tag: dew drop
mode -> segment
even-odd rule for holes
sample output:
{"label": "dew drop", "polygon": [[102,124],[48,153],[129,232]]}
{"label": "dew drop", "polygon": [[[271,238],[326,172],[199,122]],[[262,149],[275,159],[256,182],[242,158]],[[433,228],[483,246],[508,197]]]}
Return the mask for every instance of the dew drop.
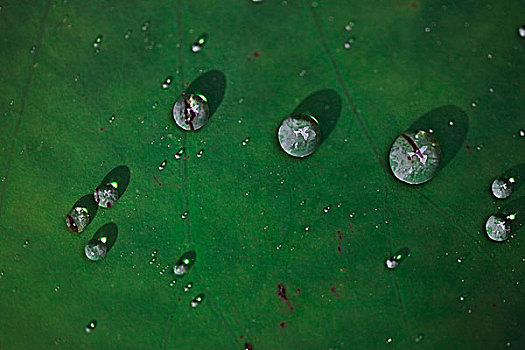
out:
{"label": "dew drop", "polygon": [[94,41],[93,43],[93,47],[97,49],[99,49],[100,46],[102,42],[103,37],[102,35],[98,35]]}
{"label": "dew drop", "polygon": [[1,270],[3,271],[0,271],[0,278],[3,278],[4,274],[5,276],[5,271]]}
{"label": "dew drop", "polygon": [[146,21],[142,24],[141,29],[142,31],[146,31],[148,30],[150,25],[150,21],[148,20]]}
{"label": "dew drop", "polygon": [[386,343],[392,343],[393,339],[391,338],[387,338]]}
{"label": "dew drop", "polygon": [[202,150],[199,150],[197,154],[196,153],[197,158],[201,158],[203,156],[204,150],[205,149],[200,149]]}
{"label": "dew drop", "polygon": [[158,170],[160,171],[164,170],[165,167],[167,163],[167,160],[163,160],[159,166],[158,165]]}
{"label": "dew drop", "polygon": [[318,121],[312,116],[304,114],[297,114],[283,120],[278,131],[278,138],[281,148],[288,154],[294,157],[305,157],[311,155],[319,147],[321,136],[321,130]]}
{"label": "dew drop", "polygon": [[462,263],[463,259],[462,258],[458,258],[457,261],[458,263]]}
{"label": "dew drop", "polygon": [[154,264],[156,262],[157,258],[156,257],[152,257],[149,262],[150,265]]}
{"label": "dew drop", "polygon": [[172,287],[176,284],[177,280],[175,279],[174,279],[170,282],[169,286]]}
{"label": "dew drop", "polygon": [[109,122],[111,125],[115,119],[115,115],[112,115],[113,116],[109,119],[108,123]]}
{"label": "dew drop", "polygon": [[94,196],[95,201],[100,207],[105,208],[111,208],[117,202],[118,198],[117,183],[108,183],[100,185],[95,189]]}
{"label": "dew drop", "polygon": [[202,293],[198,295],[191,301],[191,305],[194,309],[195,308],[200,305],[203,302],[205,295]]}
{"label": "dew drop", "polygon": [[92,332],[96,327],[97,326],[97,322],[96,320],[92,320],[92,322],[91,320],[85,328],[85,331],[88,333]]}
{"label": "dew drop", "polygon": [[331,207],[331,205],[327,205],[329,206],[326,206],[323,210],[324,213],[328,213],[330,211]]}
{"label": "dew drop", "polygon": [[492,193],[496,198],[500,199],[504,199],[508,198],[511,194],[513,188],[512,187],[515,182],[515,178],[511,177],[507,179],[505,178],[498,178],[493,181],[491,187]]}
{"label": "dew drop", "polygon": [[459,299],[460,301],[464,301],[465,299],[465,297],[464,296],[460,296]]}
{"label": "dew drop", "polygon": [[307,225],[304,229],[305,231],[309,231],[310,227],[308,226]]}
{"label": "dew drop", "polygon": [[[471,104],[472,108],[478,107],[477,106],[477,102],[472,102]],[[449,122],[449,126],[450,124],[452,127],[453,123],[453,121],[451,125],[451,122]]]}
{"label": "dew drop", "polygon": [[183,94],[176,102],[174,105],[172,114],[177,125],[184,130],[198,130],[208,123],[210,115],[207,98],[201,94]]}
{"label": "dew drop", "polygon": [[189,282],[186,286],[185,284],[184,291],[184,292],[188,292],[193,286],[193,282]]}
{"label": "dew drop", "polygon": [[155,256],[158,252],[157,250],[153,250],[151,256]]}
{"label": "dew drop", "polygon": [[189,252],[184,253],[175,264],[173,270],[175,274],[181,276],[187,274],[194,264],[196,259],[196,255],[195,251],[187,251]]}
{"label": "dew drop", "polygon": [[507,240],[510,237],[511,229],[508,218],[498,215],[492,215],[487,219],[485,227],[486,233],[490,239],[499,242]]}
{"label": "dew drop", "polygon": [[518,28],[518,35],[523,38],[525,38],[525,25],[524,25]]}
{"label": "dew drop", "polygon": [[175,159],[181,159],[183,157],[185,150],[185,148],[183,147],[181,147],[174,156]]}
{"label": "dew drop", "polygon": [[197,53],[202,50],[202,49],[206,42],[207,36],[206,34],[203,34],[192,44],[191,49],[192,52]]}
{"label": "dew drop", "polygon": [[495,91],[494,88],[490,87],[492,88],[489,88],[489,92],[492,93]]}
{"label": "dew drop", "polygon": [[171,76],[170,76],[165,79],[165,80],[162,84],[162,88],[164,89],[168,89],[170,86],[172,82],[173,77]]}

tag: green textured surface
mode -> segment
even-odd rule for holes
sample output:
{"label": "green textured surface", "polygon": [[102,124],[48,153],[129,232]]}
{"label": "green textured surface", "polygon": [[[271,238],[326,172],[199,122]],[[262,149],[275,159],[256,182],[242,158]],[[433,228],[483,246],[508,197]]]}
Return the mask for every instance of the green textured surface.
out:
{"label": "green textured surface", "polygon": [[[491,180],[525,159],[524,141],[517,132],[524,127],[525,40],[517,35],[525,9],[519,1],[410,2],[320,1],[315,8],[307,1],[265,1],[259,4],[243,1],[72,2],[66,1],[2,2],[0,13],[0,177],[0,315],[0,349],[242,349],[246,340],[258,349],[449,348],[525,348],[525,272],[523,235],[498,245],[483,235],[485,219],[505,203],[490,196]],[[387,154],[393,140],[422,115],[443,105],[455,105],[470,117],[467,137],[459,151],[432,181],[417,188],[397,182],[388,169]],[[276,142],[278,124],[307,96],[321,89],[334,89],[342,98],[341,116],[331,133],[312,156],[300,160],[287,157]],[[202,73],[214,69],[224,72],[227,82],[224,99],[206,127],[194,133],[180,131],[171,118],[171,108],[182,90]],[[93,190],[110,170],[121,163],[131,168],[131,181],[126,193],[112,210],[102,210],[81,236],[68,231],[63,218],[77,199]],[[83,257],[83,247],[100,226],[112,220],[119,226],[118,240],[103,262],[94,263]],[[171,288],[172,272],[162,275],[149,261],[155,248],[159,262],[172,265],[184,251],[195,249],[198,258],[191,272]],[[407,246],[412,254],[394,271],[385,269],[385,258]],[[209,36],[203,50],[196,54],[189,49],[202,32]],[[294,312],[277,296],[277,283],[285,284]],[[207,296],[201,306],[191,310],[190,299],[202,292]],[[186,147],[187,160],[174,161],[173,155],[182,146]],[[92,44],[99,33],[104,37],[98,55]],[[94,318],[98,327],[88,335],[83,328]],[[168,90],[160,86],[170,74],[175,82]],[[342,43],[355,36],[353,47],[346,51]],[[194,281],[193,290],[183,293],[183,284]],[[163,159],[169,159],[164,172],[156,169]],[[350,33],[343,28],[352,19],[356,24]],[[151,21],[147,32],[140,31],[144,21]],[[523,186],[510,199],[524,195]],[[206,149],[202,158],[195,157],[200,148]],[[181,214],[188,209],[189,217],[182,221]]]}

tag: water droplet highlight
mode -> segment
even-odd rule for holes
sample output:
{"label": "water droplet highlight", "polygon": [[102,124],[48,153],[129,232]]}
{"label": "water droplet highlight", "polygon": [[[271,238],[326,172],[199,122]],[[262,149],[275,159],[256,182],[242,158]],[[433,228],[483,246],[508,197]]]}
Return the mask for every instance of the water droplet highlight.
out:
{"label": "water droplet highlight", "polygon": [[24,241],[23,247],[27,247],[29,245],[30,241],[28,239]]}
{"label": "water droplet highlight", "polygon": [[125,32],[124,37],[125,39],[129,39],[132,33],[132,31],[133,30],[129,29]]}
{"label": "water droplet highlight", "polygon": [[105,243],[100,240],[92,240],[86,244],[85,247],[85,254],[87,258],[93,261],[99,261],[103,259],[106,255],[107,251],[107,247]]}
{"label": "water droplet highlight", "polygon": [[142,31],[146,31],[148,30],[150,25],[150,21],[148,20],[146,21],[142,24],[141,29]]}
{"label": "water droplet highlight", "polygon": [[201,149],[196,155],[197,158],[201,158],[203,156],[204,150],[205,149]]}
{"label": "water droplet highlight", "polygon": [[247,137],[242,141],[242,145],[245,146],[247,145],[250,140],[250,139],[251,138]]}
{"label": "water droplet highlight", "polygon": [[329,206],[326,206],[323,210],[324,213],[328,213],[331,209],[331,205],[327,205]]}
{"label": "water droplet highlight", "polygon": [[184,292],[188,292],[193,287],[193,283],[191,282],[189,282],[184,288]]}
{"label": "water droplet highlight", "polygon": [[187,274],[194,264],[196,259],[196,255],[195,251],[192,250],[185,253],[181,256],[179,260],[175,263],[174,268],[173,270],[175,274],[181,276]]}
{"label": "water droplet highlight", "polygon": [[194,308],[198,306],[203,302],[205,295],[201,293],[202,294],[197,295],[191,302],[191,306]]}
{"label": "water droplet highlight", "polygon": [[103,37],[102,35],[98,35],[94,41],[93,43],[93,47],[97,49],[99,49],[102,42]]}
{"label": "water droplet highlight", "polygon": [[404,182],[410,184],[420,184],[431,180],[437,172],[439,168],[441,160],[441,149],[437,142],[434,138],[424,131],[408,132],[403,134],[396,139],[390,149],[389,158],[390,167],[395,177]]}
{"label": "water droplet highlight", "polygon": [[181,215],[181,219],[186,219],[188,217],[189,213],[190,212],[186,211],[182,214]]}
{"label": "water droplet highlight", "polygon": [[525,38],[525,25],[524,25],[518,28],[518,35],[523,38]]}
{"label": "water droplet highlight", "polygon": [[190,95],[183,94],[174,105],[173,110],[173,117],[177,125],[184,130],[198,130],[208,123],[209,119],[209,109],[207,100],[205,96],[200,94],[188,94]]}
{"label": "water droplet highlight", "polygon": [[321,138],[321,131],[318,121],[312,116],[304,114],[297,114],[283,120],[278,131],[278,138],[281,148],[288,154],[294,157],[305,157],[311,155],[319,146]]}

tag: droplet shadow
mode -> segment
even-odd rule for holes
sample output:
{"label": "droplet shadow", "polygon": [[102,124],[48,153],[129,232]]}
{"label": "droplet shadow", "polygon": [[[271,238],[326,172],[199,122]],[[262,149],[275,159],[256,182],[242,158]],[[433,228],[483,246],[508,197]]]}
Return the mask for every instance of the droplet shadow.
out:
{"label": "droplet shadow", "polygon": [[107,252],[109,252],[115,243],[118,237],[118,229],[117,225],[113,222],[109,222],[104,225],[98,229],[91,239],[89,243],[94,243],[101,242],[105,243],[107,248]]}
{"label": "droplet shadow", "polygon": [[[440,146],[442,154],[440,169],[444,168],[455,156],[465,141],[468,132],[469,124],[468,116],[465,111],[454,105],[447,105],[433,109],[422,116],[411,125],[407,130],[414,131],[422,130],[428,132],[431,128],[433,131],[432,136],[436,138]],[[449,122],[453,122],[453,125],[449,125]]]}
{"label": "droplet shadow", "polygon": [[501,208],[498,212],[498,214],[507,217],[510,215],[514,214],[515,216],[514,220],[508,220],[511,228],[511,233],[514,234],[524,226],[525,222],[525,196],[521,196],[511,201]]}
{"label": "droplet shadow", "polygon": [[342,105],[342,101],[340,96],[334,89],[322,89],[311,94],[301,101],[292,113],[292,115],[299,114],[305,114],[313,116],[319,123],[321,130],[321,136],[320,145],[327,139],[335,127],[340,117]]}
{"label": "droplet shadow", "polygon": [[121,165],[111,170],[104,178],[100,184],[117,183],[117,190],[119,199],[125,192],[129,184],[130,180],[130,170],[126,165]]}
{"label": "droplet shadow", "polygon": [[207,100],[209,109],[210,117],[211,118],[218,108],[223,100],[227,84],[225,75],[220,71],[216,70],[212,70],[202,74],[193,81],[185,91],[188,94],[201,94],[205,96]]}

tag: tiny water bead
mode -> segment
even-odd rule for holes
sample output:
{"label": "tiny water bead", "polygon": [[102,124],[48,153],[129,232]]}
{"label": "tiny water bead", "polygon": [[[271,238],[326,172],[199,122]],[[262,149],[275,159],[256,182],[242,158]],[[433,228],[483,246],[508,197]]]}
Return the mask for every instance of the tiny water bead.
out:
{"label": "tiny water bead", "polygon": [[486,232],[489,238],[495,241],[499,242],[507,240],[510,236],[511,231],[510,222],[515,217],[510,215],[506,217],[499,215],[492,215],[487,219],[485,227]]}
{"label": "tiny water bead", "polygon": [[143,31],[147,31],[150,25],[150,21],[148,20],[146,21],[142,24],[141,29]]}
{"label": "tiny water bead", "polygon": [[423,340],[424,336],[421,334],[417,336],[416,335],[415,340],[417,342],[421,342]]}
{"label": "tiny water bead", "polygon": [[184,288],[184,292],[188,292],[193,287],[193,283],[191,282],[189,282]]}
{"label": "tiny water bead", "polygon": [[133,30],[129,29],[125,32],[124,37],[125,39],[129,39],[132,33],[132,31]]}
{"label": "tiny water bead", "polygon": [[91,320],[87,325],[85,328],[85,331],[88,333],[92,332],[95,329],[97,325],[97,321],[95,320]]}
{"label": "tiny water bead", "polygon": [[202,294],[197,295],[191,302],[191,306],[194,308],[198,306],[203,302],[205,295],[201,293]]}
{"label": "tiny water bead", "polygon": [[37,49],[36,45],[33,45],[30,50],[30,52],[29,50],[30,54],[34,54],[36,51],[36,47]]}
{"label": "tiny water bead", "polygon": [[391,169],[396,178],[408,184],[420,184],[428,181],[433,178],[439,168],[441,160],[441,150],[436,140],[426,132],[421,130],[417,132],[407,132],[398,137],[394,142],[390,150],[389,157],[389,161]]}
{"label": "tiny water bead", "polygon": [[196,155],[197,158],[201,158],[203,156],[204,150],[205,149],[201,149],[201,151],[200,149]]}
{"label": "tiny water bead", "polygon": [[94,196],[95,201],[100,207],[107,208],[111,208],[115,204],[118,199],[118,193],[117,189],[118,185],[115,181],[111,183],[103,184],[99,186],[95,189]]}
{"label": "tiny water bead", "polygon": [[76,233],[80,233],[86,228],[90,221],[90,217],[87,208],[81,207],[74,207],[66,216],[66,224],[70,230]]}
{"label": "tiny water bead", "polygon": [[179,127],[185,130],[198,130],[208,123],[209,119],[209,109],[207,99],[204,95],[198,94],[183,94],[174,105],[173,110],[173,118]]}
{"label": "tiny water bead", "polygon": [[185,150],[185,148],[183,147],[181,147],[174,156],[175,159],[181,159],[183,157]]}
{"label": "tiny water bead", "polygon": [[323,210],[324,213],[328,213],[331,209],[331,205],[327,205],[329,206],[326,206]]}
{"label": "tiny water bead", "polygon": [[519,131],[519,136],[521,137],[525,137],[525,129],[523,129]]}
{"label": "tiny water bead", "polygon": [[170,86],[172,82],[172,76],[170,76],[166,78],[162,85],[163,90],[164,89],[168,89]]}
{"label": "tiny water bead", "polygon": [[177,280],[175,279],[174,279],[170,282],[169,286],[172,287],[176,284]]}
{"label": "tiny water bead", "polygon": [[518,28],[518,35],[523,38],[525,38],[525,25],[524,25]]}
{"label": "tiny water bead", "polygon": [[100,46],[102,42],[103,37],[102,35],[98,35],[94,41],[93,43],[93,47],[97,49],[99,49]]}
{"label": "tiny water bead", "polygon": [[196,41],[196,42],[192,44],[191,49],[192,52],[197,53],[201,51],[206,42],[207,36],[206,34],[202,34]]}
{"label": "tiny water bead", "polygon": [[182,214],[181,215],[181,219],[186,219],[188,217],[189,213],[190,212],[186,211]]}
{"label": "tiny water bead", "polygon": [[496,198],[501,199],[505,199],[509,197],[511,195],[512,191],[512,186],[515,182],[515,179],[513,177],[506,179],[498,178],[493,181],[491,187],[492,193]]}
{"label": "tiny water bead", "polygon": [[23,247],[27,247],[29,245],[30,241],[28,239],[24,241]]}
{"label": "tiny water bead", "polygon": [[158,170],[160,171],[164,170],[165,167],[167,163],[167,160],[163,160],[159,166],[158,165]]}
{"label": "tiny water bead", "polygon": [[86,244],[85,249],[85,254],[87,258],[93,261],[99,261],[103,259],[106,255],[107,253],[107,247],[106,243],[101,240],[91,240]]}
{"label": "tiny water bead", "polygon": [[278,138],[281,148],[288,154],[294,157],[305,157],[311,155],[319,146],[321,138],[321,131],[318,121],[312,116],[304,114],[297,114],[283,120],[283,121],[278,130]]}
{"label": "tiny water bead", "polygon": [[248,138],[247,136],[242,142],[242,146],[246,146],[250,140],[249,136]]}
{"label": "tiny water bead", "polygon": [[173,270],[176,275],[180,275],[181,276],[187,274],[194,264],[196,259],[196,255],[195,251],[189,251],[185,253],[184,253],[176,263]]}

